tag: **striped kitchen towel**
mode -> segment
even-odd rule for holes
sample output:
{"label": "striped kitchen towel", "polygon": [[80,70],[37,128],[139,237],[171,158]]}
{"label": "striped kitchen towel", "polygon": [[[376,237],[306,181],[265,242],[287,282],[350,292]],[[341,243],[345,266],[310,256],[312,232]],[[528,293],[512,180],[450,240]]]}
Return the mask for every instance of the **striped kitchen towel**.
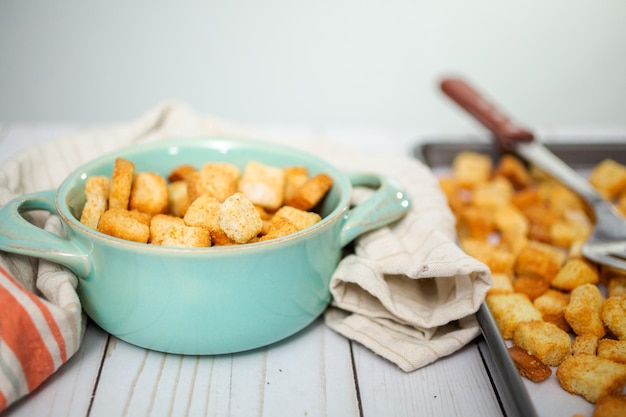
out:
{"label": "striped kitchen towel", "polygon": [[[10,264],[0,259],[0,412],[13,402],[35,389],[64,363],[78,348],[84,333],[84,322],[79,301],[75,290],[76,276],[58,265],[43,261],[38,262],[35,282],[29,278],[33,272],[33,262],[25,258],[14,257]],[[57,218],[50,217],[45,224],[44,228],[53,233],[59,233],[62,227]],[[27,288],[30,283],[37,283],[31,288]]]}

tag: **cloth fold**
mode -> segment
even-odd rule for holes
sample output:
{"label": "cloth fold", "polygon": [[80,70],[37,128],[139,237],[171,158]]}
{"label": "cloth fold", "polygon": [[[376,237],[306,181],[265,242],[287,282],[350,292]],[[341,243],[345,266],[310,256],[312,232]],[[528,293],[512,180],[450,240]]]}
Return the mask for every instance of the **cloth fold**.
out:
{"label": "cloth fold", "polygon": [[[353,244],[355,251],[342,259],[331,280],[332,304],[324,314],[325,323],[340,334],[363,345],[407,372],[422,367],[461,348],[480,332],[474,316],[491,284],[490,272],[485,265],[464,254],[455,243],[454,218],[432,172],[417,160],[406,156],[365,154],[320,136],[280,137],[240,127],[206,115],[199,114],[183,103],[165,102],[150,110],[134,122],[82,131],[40,145],[17,155],[0,166],[0,206],[19,195],[57,187],[68,174],[82,164],[104,153],[137,143],[185,137],[243,137],[286,144],[322,157],[344,171],[377,172],[393,177],[405,188],[412,201],[410,212],[399,221],[358,237]],[[85,321],[76,292],[77,278],[70,270],[52,263],[0,251],[0,413],[10,404],[32,391],[78,351],[84,333]],[[63,226],[56,215],[34,213],[30,221],[54,233],[62,234]],[[353,202],[357,204],[368,197],[369,190],[359,189],[354,192]]]}

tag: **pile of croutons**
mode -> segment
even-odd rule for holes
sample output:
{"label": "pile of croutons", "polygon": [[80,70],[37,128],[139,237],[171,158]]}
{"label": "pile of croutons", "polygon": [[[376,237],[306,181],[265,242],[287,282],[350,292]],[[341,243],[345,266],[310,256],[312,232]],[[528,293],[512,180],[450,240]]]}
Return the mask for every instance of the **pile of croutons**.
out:
{"label": "pile of croutons", "polygon": [[[547,379],[556,366],[556,376],[565,390],[582,396],[590,402],[608,402],[626,408],[626,397],[622,394],[626,381],[626,272],[597,265],[582,257],[581,248],[594,226],[591,212],[584,202],[574,193],[535,168],[527,166],[514,156],[505,153],[496,163],[487,155],[469,151],[456,154],[450,175],[440,177],[440,184],[456,217],[459,242],[465,252],[490,266],[494,284],[488,293],[486,301],[502,336],[510,342],[510,353],[521,374],[535,381]],[[622,213],[626,215],[626,166],[607,158],[589,171],[589,182]]]}
{"label": "pile of croutons", "polygon": [[80,217],[81,223],[108,235],[135,242],[178,247],[205,247],[241,244],[268,240],[291,234],[304,229],[320,221],[321,217],[314,209],[332,187],[333,179],[323,172],[311,176],[305,166],[276,167],[255,161],[248,162],[242,170],[236,165],[226,162],[206,162],[200,167],[184,164],[174,167],[166,177],[153,172],[135,172],[135,163],[124,158],[117,158],[110,176],[89,176],[85,182],[86,201]]}

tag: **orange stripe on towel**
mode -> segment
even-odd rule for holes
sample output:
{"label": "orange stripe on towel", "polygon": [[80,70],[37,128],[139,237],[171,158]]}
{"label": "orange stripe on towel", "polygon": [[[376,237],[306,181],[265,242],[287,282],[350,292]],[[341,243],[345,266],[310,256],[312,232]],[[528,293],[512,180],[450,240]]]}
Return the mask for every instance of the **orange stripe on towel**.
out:
{"label": "orange stripe on towel", "polygon": [[[44,340],[35,325],[29,312],[4,286],[0,286],[0,316],[2,316],[2,325],[0,329],[3,340],[19,361],[23,371],[29,391],[33,390],[55,371],[53,359]],[[0,274],[6,272],[0,267]],[[10,275],[6,275],[12,282],[13,280]]]}
{"label": "orange stripe on towel", "polygon": [[2,392],[1,390],[0,393],[0,413],[8,406],[6,398]]}

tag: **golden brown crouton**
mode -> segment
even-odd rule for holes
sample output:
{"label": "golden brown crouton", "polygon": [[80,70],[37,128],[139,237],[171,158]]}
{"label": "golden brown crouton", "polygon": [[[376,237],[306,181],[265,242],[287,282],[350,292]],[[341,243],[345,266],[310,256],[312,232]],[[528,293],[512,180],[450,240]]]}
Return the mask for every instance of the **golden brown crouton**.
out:
{"label": "golden brown crouton", "polygon": [[599,339],[599,337],[590,333],[585,334],[576,336],[573,342],[572,347],[572,354],[585,354],[596,355]]}
{"label": "golden brown crouton", "polygon": [[548,290],[550,286],[548,280],[538,276],[517,275],[513,283],[515,292],[526,294],[529,298],[532,301],[543,294]]}
{"label": "golden brown crouton", "polygon": [[497,177],[486,183],[477,185],[474,189],[472,195],[472,202],[475,206],[482,207],[497,207],[511,203],[514,191],[513,187],[507,179],[503,177]]}
{"label": "golden brown crouton", "polygon": [[552,280],[551,285],[555,288],[566,291],[570,291],[579,286],[585,284],[597,284],[599,280],[599,273],[596,266],[585,260],[578,258],[572,258],[567,260],[563,266]]}
{"label": "golden brown crouton", "polygon": [[187,181],[179,180],[168,184],[168,213],[177,217],[182,217],[185,215],[186,211],[190,204],[189,193],[188,195]]}
{"label": "golden brown crouton", "polygon": [[275,213],[273,219],[272,217],[272,222],[277,221],[280,217],[284,217],[288,219],[298,230],[302,230],[313,225],[317,223],[321,220],[321,216],[314,212],[309,212],[297,209],[293,207],[287,206],[283,206]]}
{"label": "golden brown crouton", "polygon": [[618,393],[620,393],[626,383],[626,365],[617,363],[609,360],[592,355],[582,354],[567,357],[557,368],[556,374],[560,384],[565,390],[571,393],[583,396],[589,402],[594,403],[602,396]]}
{"label": "golden brown crouton", "polygon": [[211,239],[209,231],[207,229],[200,227],[188,226],[184,224],[175,224],[168,228],[164,234],[160,243],[162,246],[185,247],[189,248],[196,247],[207,247],[211,246]]}
{"label": "golden brown crouton", "polygon": [[542,314],[543,320],[554,324],[565,331],[571,330],[571,328],[565,319],[564,314],[565,309],[569,303],[570,294],[553,289],[549,289],[541,295],[533,300],[534,305]]}
{"label": "golden brown crouton", "polygon": [[486,296],[486,302],[494,318],[502,336],[506,339],[512,338],[514,330],[520,323],[542,319],[541,312],[536,309],[528,297],[524,294],[513,293],[511,294],[495,294]]}
{"label": "golden brown crouton", "polygon": [[97,229],[102,233],[126,240],[142,243],[147,243],[150,236],[149,224],[150,216],[143,213],[130,211],[118,208],[116,209],[110,209],[104,212],[100,217]]}
{"label": "golden brown crouton", "polygon": [[601,339],[598,343],[597,354],[599,356],[619,363],[626,364],[626,340]]}
{"label": "golden brown crouton", "polygon": [[617,196],[626,186],[626,166],[623,165],[611,159],[606,159],[594,166],[594,167],[589,175],[589,182],[603,195],[609,200],[611,200]]}
{"label": "golden brown crouton", "polygon": [[472,206],[468,206],[463,208],[458,212],[456,225],[457,233],[460,238],[466,238],[487,239],[488,236],[495,231],[495,225],[492,211]]}
{"label": "golden brown crouton", "polygon": [[477,185],[485,183],[490,179],[493,163],[490,157],[476,152],[468,151],[462,151],[455,156],[452,165],[454,175],[458,182],[460,187],[465,188],[475,188]]}
{"label": "golden brown crouton", "polygon": [[561,265],[565,259],[565,255],[552,246],[538,242],[532,241],[518,253],[515,263],[515,271],[518,275],[533,276],[539,277],[549,281],[556,275]]}
{"label": "golden brown crouton", "polygon": [[529,241],[528,237],[523,235],[506,231],[505,231],[500,234],[500,241],[501,247],[514,255],[514,257],[517,257],[523,248],[528,245]]}
{"label": "golden brown crouton", "polygon": [[512,339],[514,344],[524,349],[530,354],[534,355],[547,365],[552,366],[558,366],[566,357],[571,355],[571,340],[569,334],[552,323],[536,320],[521,323],[514,329]]}
{"label": "golden brown crouton", "polygon": [[590,333],[602,338],[606,332],[601,316],[603,305],[605,301],[603,296],[597,286],[590,284],[583,284],[572,291],[570,297],[570,301],[565,310],[565,317],[574,332],[579,335]]}
{"label": "golden brown crouton", "polygon": [[240,174],[238,166],[225,162],[208,162],[203,165],[199,171],[189,173],[186,179],[188,186],[189,201],[193,201],[201,195],[207,194],[218,199],[221,203],[228,197],[237,191],[237,186]]}
{"label": "golden brown crouton", "polygon": [[175,226],[184,226],[185,224],[182,218],[164,214],[157,214],[151,218],[150,225],[150,236],[149,243],[157,245],[161,245],[167,234],[169,229]]}
{"label": "golden brown crouton", "polygon": [[238,243],[245,243],[260,233],[263,227],[263,222],[253,203],[247,197],[241,193],[235,193],[226,199],[220,206],[218,216],[218,224],[231,241]]}
{"label": "golden brown crouton", "polygon": [[494,294],[513,293],[514,291],[512,278],[508,274],[502,273],[492,273],[492,285],[488,291],[488,294]]}
{"label": "golden brown crouton", "polygon": [[313,209],[323,198],[332,187],[333,181],[331,177],[323,172],[315,175],[299,188],[291,198],[285,201],[285,204],[306,211]]}
{"label": "golden brown crouton", "polygon": [[601,316],[604,324],[619,340],[626,340],[626,295],[622,295],[620,296],[612,296],[607,298],[602,307]]}
{"label": "golden brown crouton", "polygon": [[607,286],[607,294],[609,297],[614,296],[626,295],[626,275],[621,276],[615,276],[609,279]]}
{"label": "golden brown crouton", "polygon": [[101,215],[108,209],[108,202],[110,186],[110,179],[104,176],[91,176],[86,179],[85,184],[85,190],[86,202],[81,213],[80,222],[85,225],[91,228],[96,229]]}
{"label": "golden brown crouton", "polygon": [[626,415],[626,395],[620,394],[615,394],[613,395],[606,395],[599,398],[596,403],[592,417],[622,417]]}
{"label": "golden brown crouton", "polygon": [[508,179],[515,189],[522,189],[531,185],[533,180],[524,164],[516,157],[509,154],[505,154],[500,159],[494,173],[495,175],[502,176]]}
{"label": "golden brown crouton", "polygon": [[212,230],[219,228],[218,215],[219,213],[220,203],[218,199],[207,194],[203,194],[192,202],[189,206],[183,218],[186,225],[191,226],[203,227]]}
{"label": "golden brown crouton", "polygon": [[549,229],[550,241],[553,245],[564,248],[570,248],[575,242],[584,241],[591,235],[592,227],[590,223],[588,223],[564,219],[552,223]]}
{"label": "golden brown crouton", "polygon": [[201,227],[187,226],[181,218],[160,214],[153,217],[150,224],[150,243],[157,245],[180,247],[206,247],[211,246],[211,238],[208,230]]}
{"label": "golden brown crouton", "polygon": [[181,181],[187,181],[191,173],[196,172],[197,168],[189,164],[182,164],[177,166],[171,170],[167,178],[170,183]]}
{"label": "golden brown crouton", "polygon": [[238,191],[244,195],[254,204],[270,210],[276,210],[283,204],[285,187],[285,173],[282,169],[252,161],[246,165],[238,186]]}
{"label": "golden brown crouton", "polygon": [[529,379],[535,382],[540,382],[545,380],[551,376],[552,372],[551,368],[547,365],[539,360],[535,355],[530,354],[524,349],[518,346],[513,345],[507,349],[520,375]]}
{"label": "golden brown crouton", "polygon": [[109,199],[109,208],[116,209],[128,209],[134,172],[134,163],[123,158],[116,158],[112,174]]}
{"label": "golden brown crouton", "polygon": [[308,169],[304,166],[291,166],[283,168],[285,175],[285,183],[284,200],[288,201],[294,197],[299,188],[303,186],[309,179],[308,174]]}
{"label": "golden brown crouton", "polygon": [[280,237],[289,235],[298,231],[297,227],[289,220],[282,216],[271,222],[270,223],[267,233],[260,238],[259,241],[264,241]]}
{"label": "golden brown crouton", "polygon": [[163,213],[167,211],[169,202],[168,189],[166,180],[161,176],[155,173],[149,172],[140,172],[135,175],[133,180],[129,202],[129,206],[130,210],[134,210],[146,213],[152,215]]}
{"label": "golden brown crouton", "polygon": [[528,235],[529,227],[529,221],[519,209],[514,205],[510,203],[497,207],[494,212],[494,222],[496,229],[502,233],[514,234],[524,236]]}

